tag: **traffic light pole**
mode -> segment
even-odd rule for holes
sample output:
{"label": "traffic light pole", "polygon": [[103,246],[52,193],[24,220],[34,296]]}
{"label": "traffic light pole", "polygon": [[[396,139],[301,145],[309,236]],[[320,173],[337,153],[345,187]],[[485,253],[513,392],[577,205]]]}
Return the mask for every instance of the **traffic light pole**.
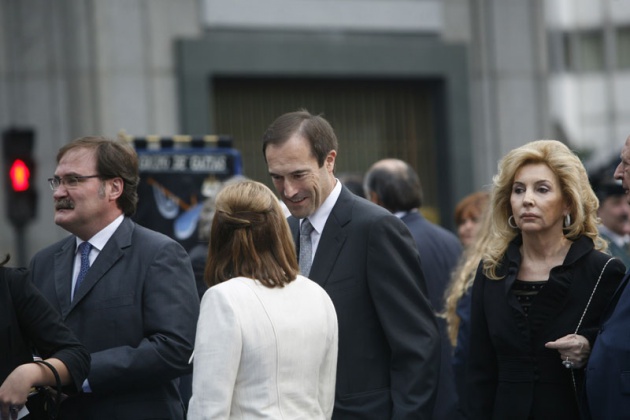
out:
{"label": "traffic light pole", "polygon": [[15,240],[16,249],[16,253],[14,263],[13,265],[20,267],[26,266],[26,248],[25,229],[25,225],[21,224],[18,224],[14,226],[16,242]]}

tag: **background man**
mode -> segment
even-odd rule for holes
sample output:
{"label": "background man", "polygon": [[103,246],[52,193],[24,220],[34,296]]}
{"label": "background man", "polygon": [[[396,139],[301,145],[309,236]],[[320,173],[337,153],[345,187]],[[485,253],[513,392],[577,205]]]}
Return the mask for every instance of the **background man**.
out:
{"label": "background man", "polygon": [[630,205],[626,200],[625,193],[622,185],[613,179],[602,178],[593,180],[593,187],[600,202],[598,213],[602,223],[599,227],[600,234],[609,244],[609,250],[612,255],[622,260],[628,269],[630,266],[630,237],[629,233],[630,215]]}
{"label": "background man", "polygon": [[50,179],[55,207],[54,222],[72,235],[40,251],[31,261],[31,279],[60,313],[67,324],[91,353],[91,371],[83,386],[84,393],[68,398],[62,405],[60,419],[92,420],[166,418],[183,420],[185,413],[177,388],[177,377],[192,371],[188,363],[193,347],[199,303],[190,261],[184,249],[170,238],[137,225],[128,218],[135,212],[137,202],[138,162],[136,153],[129,145],[99,137],[77,139],[61,148],[57,156],[57,166],[54,177]]}
{"label": "background man", "polygon": [[[452,273],[456,266],[462,250],[460,242],[456,235],[445,229],[428,221],[418,210],[421,206],[423,194],[420,179],[412,167],[402,160],[394,159],[383,159],[373,164],[365,175],[364,186],[366,197],[371,201],[385,208],[401,219],[409,228],[422,258],[422,268],[427,286],[429,299],[437,313],[444,311],[444,294]],[[445,319],[437,318],[441,339],[441,362],[437,397],[432,419],[454,420],[462,417],[457,411],[457,397],[451,360],[452,349],[449,343]]]}
{"label": "background man", "polygon": [[302,110],[282,115],[272,123],[263,136],[263,152],[271,178],[278,193],[292,214],[289,220],[297,246],[302,273],[322,286],[329,294],[337,311],[339,326],[339,346],[334,419],[431,419],[439,366],[439,337],[434,316],[428,301],[418,252],[406,226],[389,212],[353,194],[338,181],[333,174],[338,145],[334,131],[326,120]]}

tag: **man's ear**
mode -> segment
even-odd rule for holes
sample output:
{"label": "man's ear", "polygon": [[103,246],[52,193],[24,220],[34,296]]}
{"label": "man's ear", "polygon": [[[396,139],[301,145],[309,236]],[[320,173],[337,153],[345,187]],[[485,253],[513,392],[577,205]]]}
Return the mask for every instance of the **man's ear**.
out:
{"label": "man's ear", "polygon": [[369,200],[374,203],[380,206],[382,206],[382,204],[378,197],[378,196],[374,191],[370,191],[369,194]]}
{"label": "man's ear", "polygon": [[114,178],[108,181],[110,181],[110,190],[109,194],[111,199],[116,200],[121,196],[123,192],[124,187],[124,183],[122,179],[120,178]]}
{"label": "man's ear", "polygon": [[334,166],[336,157],[336,150],[331,150],[326,157],[324,164],[325,165],[327,170],[331,172],[335,171],[334,170]]}

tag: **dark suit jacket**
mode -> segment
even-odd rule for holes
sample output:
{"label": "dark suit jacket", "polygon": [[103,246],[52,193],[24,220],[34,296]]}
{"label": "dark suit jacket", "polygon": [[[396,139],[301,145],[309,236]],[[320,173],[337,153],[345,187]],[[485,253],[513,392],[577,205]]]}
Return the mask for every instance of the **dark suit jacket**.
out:
{"label": "dark suit jacket", "polygon": [[[418,248],[422,261],[422,268],[427,286],[429,299],[437,313],[443,312],[445,290],[450,280],[451,274],[457,265],[462,249],[459,239],[451,232],[430,222],[417,211],[411,211],[400,219],[407,225]],[[441,339],[441,357],[438,390],[432,420],[456,420],[462,417],[458,409],[458,401],[452,364],[452,349],[448,337],[446,320],[438,317],[437,321]]]}
{"label": "dark suit jacket", "polygon": [[[328,219],[318,245],[309,277],[325,288],[334,303],[339,323],[339,345],[334,419],[430,419],[433,409],[439,364],[439,337],[432,309],[425,295],[426,291],[419,256],[408,229],[399,219],[386,210],[354,195],[344,187]],[[296,244],[299,244],[298,220],[290,216],[289,220]]]}
{"label": "dark suit jacket", "polygon": [[[521,261],[519,247],[522,242],[520,236],[510,244],[500,272],[505,277],[500,280],[489,280],[479,270],[473,285],[468,383],[469,413],[471,419],[526,419],[530,418],[579,419],[577,400],[570,373],[561,363],[558,351],[544,347],[545,343],[574,333],[604,265],[610,256],[595,250],[589,237],[581,237],[573,243],[562,265],[552,269],[547,283],[534,298],[527,317],[511,290]],[[615,258],[607,267],[578,332],[593,343],[602,318],[602,312],[610,301],[624,274],[624,265]],[[574,369],[576,383],[581,390],[584,369]]]}
{"label": "dark suit jacket", "polygon": [[208,287],[204,280],[206,261],[207,263],[208,246],[208,242],[200,242],[191,248],[188,252],[191,262],[195,278],[196,286],[198,291],[198,295],[200,300]]}
{"label": "dark suit jacket", "polygon": [[188,361],[192,353],[199,305],[193,274],[188,255],[182,247],[170,238],[142,227],[125,218],[93,263],[74,299],[70,301],[73,262],[77,240],[72,235],[39,252],[31,261],[32,279],[92,355],[91,371],[88,380],[93,393],[83,393],[66,401],[62,406],[62,419],[130,419],[184,419],[184,410],[177,388],[177,378],[192,371]]}
{"label": "dark suit jacket", "polygon": [[87,350],[64,324],[60,316],[28,279],[28,272],[24,269],[7,268],[1,267],[0,272],[0,385],[9,374],[19,365],[33,361],[34,352],[43,358],[56,357],[67,366],[74,383],[73,393],[81,389],[81,385],[89,370],[90,357]]}
{"label": "dark suit jacket", "polygon": [[611,303],[605,312],[604,319],[590,356],[586,370],[585,389],[591,417],[595,419],[630,418],[628,410],[630,404],[630,289],[627,285],[630,278],[630,274],[626,274]]}
{"label": "dark suit jacket", "polygon": [[445,291],[450,279],[451,275],[457,264],[462,251],[461,243],[455,234],[439,226],[431,223],[418,212],[413,211],[406,214],[401,219],[409,229],[416,244],[422,261],[422,268],[430,301],[436,311],[442,312],[444,306]]}

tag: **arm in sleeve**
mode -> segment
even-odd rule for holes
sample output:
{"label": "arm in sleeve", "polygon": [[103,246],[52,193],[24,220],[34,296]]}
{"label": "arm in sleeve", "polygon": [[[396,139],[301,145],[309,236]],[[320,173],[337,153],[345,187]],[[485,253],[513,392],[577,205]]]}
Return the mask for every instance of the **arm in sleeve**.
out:
{"label": "arm in sleeve", "polygon": [[482,266],[480,262],[474,282],[472,292],[471,315],[471,323],[468,358],[468,370],[466,374],[467,386],[467,400],[463,406],[468,407],[468,414],[470,419],[488,419],[492,417],[495,396],[498,380],[498,374],[496,354],[489,334],[484,302],[484,288],[486,279],[482,272]]}
{"label": "arm in sleeve", "polygon": [[[139,311],[142,321],[142,338],[137,346],[120,346],[92,353],[92,368],[88,379],[90,387],[96,392],[123,391],[128,388],[135,389],[140,386],[153,386],[157,383],[163,383],[190,372],[189,360],[193,350],[196,325],[199,311],[199,299],[189,258],[182,246],[173,241],[167,241],[157,250],[145,272],[136,274],[145,277]],[[121,382],[121,376],[126,380]]]}
{"label": "arm in sleeve", "polygon": [[242,340],[241,329],[236,312],[226,297],[211,287],[205,294],[202,300],[201,311],[197,329],[193,366],[193,391],[189,406],[188,418],[201,419],[228,419],[230,415],[231,404],[242,351]]}
{"label": "arm in sleeve", "polygon": [[431,418],[436,394],[440,361],[440,341],[435,316],[426,294],[426,286],[419,255],[414,242],[406,226],[395,215],[389,215],[372,224],[369,235],[367,262],[368,284],[377,313],[391,350],[391,396],[393,403],[392,418]]}
{"label": "arm in sleeve", "polygon": [[88,351],[78,340],[71,331],[63,322],[60,315],[52,307],[45,298],[28,279],[26,270],[18,269],[4,269],[5,273],[9,278],[16,313],[20,327],[27,339],[33,343],[39,355],[43,358],[55,358],[61,361],[69,371],[74,389],[78,391],[90,368],[90,355]]}

